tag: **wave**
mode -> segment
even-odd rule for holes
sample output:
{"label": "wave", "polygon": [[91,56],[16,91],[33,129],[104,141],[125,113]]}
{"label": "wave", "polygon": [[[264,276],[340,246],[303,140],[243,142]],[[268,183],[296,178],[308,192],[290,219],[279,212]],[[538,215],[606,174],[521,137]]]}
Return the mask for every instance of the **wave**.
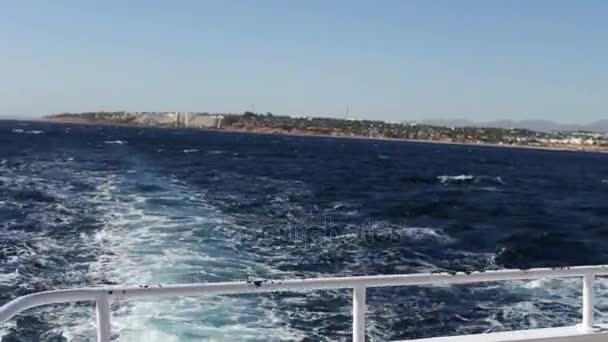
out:
{"label": "wave", "polygon": [[500,176],[493,177],[489,176],[477,176],[465,174],[453,176],[445,175],[437,176],[437,178],[441,183],[445,185],[454,184],[464,184],[468,183],[473,184],[487,184],[502,185],[505,183]]}
{"label": "wave", "polygon": [[197,149],[185,149],[184,148],[183,153],[194,153],[200,151]]}
{"label": "wave", "polygon": [[[20,295],[62,287],[87,286],[84,273],[89,262],[93,261],[96,248],[87,239],[83,240],[81,234],[91,228],[90,220],[83,220],[81,208],[85,207],[90,214],[94,216],[94,208],[89,207],[86,200],[91,194],[73,185],[79,182],[94,182],[98,180],[95,174],[84,171],[75,172],[67,167],[62,156],[54,157],[21,165],[17,163],[3,163],[0,167],[0,172],[5,176],[0,183],[0,191],[4,196],[0,210],[4,222],[0,226],[0,285],[3,289],[0,293],[0,300],[5,301]],[[0,331],[4,331],[8,338],[16,341],[35,339],[39,336],[44,340],[65,340],[62,330],[86,325],[90,315],[90,308],[81,306],[46,306],[25,312],[22,318],[6,324],[0,324]],[[35,331],[34,335],[27,337],[21,335],[28,331]],[[53,172],[61,168],[61,174]],[[71,177],[65,177],[63,173],[69,173]]]}
{"label": "wave", "polygon": [[450,182],[457,182],[472,181],[475,177],[471,175],[465,175],[451,176],[443,175],[437,177],[442,183],[446,184]]}
{"label": "wave", "polygon": [[38,189],[29,189],[25,188],[27,189],[13,190],[12,189],[10,197],[18,201],[27,202],[33,201],[36,202],[42,202],[53,203],[58,200],[51,194]]}
{"label": "wave", "polygon": [[422,241],[429,240],[433,240],[437,242],[445,243],[449,243],[454,242],[454,239],[448,235],[441,229],[437,228],[425,227],[407,227],[402,230],[403,234],[408,237],[415,240]]}
{"label": "wave", "polygon": [[[489,325],[486,332],[492,332],[509,330],[543,328],[555,326],[566,326],[580,323],[580,313],[582,309],[581,293],[582,283],[581,279],[575,278],[560,278],[554,279],[546,278],[532,280],[503,282],[499,285],[487,285],[479,288],[477,292],[479,296],[478,307],[488,310],[490,314],[484,319]],[[603,278],[597,278],[594,290],[596,294],[594,298],[596,310],[594,317],[596,324],[605,324],[608,320],[608,312],[597,308],[607,308],[608,280]],[[515,303],[503,304],[492,299],[498,289],[518,299]]]}
{"label": "wave", "polygon": [[104,141],[105,144],[112,144],[123,145],[128,143],[127,141],[123,140],[114,140],[110,141]]}
{"label": "wave", "polygon": [[30,130],[16,129],[12,129],[12,133],[17,134],[30,134],[37,135],[42,134],[45,132],[41,130]]}

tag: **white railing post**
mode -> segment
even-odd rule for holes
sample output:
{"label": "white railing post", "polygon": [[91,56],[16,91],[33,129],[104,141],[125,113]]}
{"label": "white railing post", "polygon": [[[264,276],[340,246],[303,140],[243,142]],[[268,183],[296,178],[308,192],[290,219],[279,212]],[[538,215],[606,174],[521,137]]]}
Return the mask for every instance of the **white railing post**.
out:
{"label": "white railing post", "polygon": [[104,292],[97,297],[96,302],[96,312],[97,334],[97,342],[110,342],[111,333],[110,316],[110,299],[108,295]]}
{"label": "white railing post", "polygon": [[366,315],[366,286],[357,286],[353,288],[353,342],[365,342]]}
{"label": "white railing post", "polygon": [[594,301],[593,296],[593,287],[595,275],[594,273],[590,273],[583,276],[583,310],[582,317],[583,315],[582,324],[582,328],[585,330],[593,330]]}

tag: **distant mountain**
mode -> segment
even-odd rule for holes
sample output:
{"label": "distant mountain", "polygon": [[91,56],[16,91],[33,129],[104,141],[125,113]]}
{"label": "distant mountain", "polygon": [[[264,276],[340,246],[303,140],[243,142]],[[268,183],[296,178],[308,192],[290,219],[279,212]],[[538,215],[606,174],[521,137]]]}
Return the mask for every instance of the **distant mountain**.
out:
{"label": "distant mountain", "polygon": [[601,132],[608,132],[608,120],[599,120],[587,125],[589,128],[589,130]]}
{"label": "distant mountain", "polygon": [[586,125],[562,124],[547,120],[522,120],[518,121],[512,120],[499,120],[487,122],[474,122],[470,120],[461,118],[451,119],[438,118],[434,119],[424,119],[418,123],[436,126],[455,127],[491,127],[508,129],[512,128],[529,129],[527,130],[546,132],[569,131],[588,131],[602,133],[608,133],[608,120],[599,120]]}
{"label": "distant mountain", "polygon": [[452,127],[468,127],[477,125],[472,121],[467,119],[461,118],[450,119],[438,118],[433,119],[425,119],[418,123],[431,126]]}
{"label": "distant mountain", "polygon": [[1,114],[0,115],[0,120],[4,120],[27,121],[35,121],[40,119],[40,117],[23,115],[22,115]]}
{"label": "distant mountain", "polygon": [[482,123],[481,125],[493,127],[504,128],[521,128],[536,131],[550,132],[555,131],[565,131],[578,130],[583,129],[583,126],[573,125],[568,125],[556,123],[552,121],[546,120],[523,120],[521,121],[505,120]]}

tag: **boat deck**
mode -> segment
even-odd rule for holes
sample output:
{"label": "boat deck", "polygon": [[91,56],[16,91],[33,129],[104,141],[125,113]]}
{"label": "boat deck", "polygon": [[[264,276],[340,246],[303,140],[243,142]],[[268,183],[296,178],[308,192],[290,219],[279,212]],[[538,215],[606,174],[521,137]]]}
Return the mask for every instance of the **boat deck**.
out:
{"label": "boat deck", "polygon": [[406,342],[522,342],[526,341],[533,342],[591,342],[608,341],[608,327],[598,327],[598,329],[590,330],[583,329],[579,326],[574,326],[570,327],[564,327],[514,331],[480,334],[430,338],[411,340]]}

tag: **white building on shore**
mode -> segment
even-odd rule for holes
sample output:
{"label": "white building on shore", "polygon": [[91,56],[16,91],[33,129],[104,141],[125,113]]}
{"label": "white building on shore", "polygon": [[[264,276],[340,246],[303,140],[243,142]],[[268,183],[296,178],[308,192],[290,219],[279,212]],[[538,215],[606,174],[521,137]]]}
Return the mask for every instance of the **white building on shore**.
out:
{"label": "white building on shore", "polygon": [[199,114],[191,115],[187,124],[188,127],[207,128],[221,128],[223,121],[224,117],[221,115],[211,115]]}

